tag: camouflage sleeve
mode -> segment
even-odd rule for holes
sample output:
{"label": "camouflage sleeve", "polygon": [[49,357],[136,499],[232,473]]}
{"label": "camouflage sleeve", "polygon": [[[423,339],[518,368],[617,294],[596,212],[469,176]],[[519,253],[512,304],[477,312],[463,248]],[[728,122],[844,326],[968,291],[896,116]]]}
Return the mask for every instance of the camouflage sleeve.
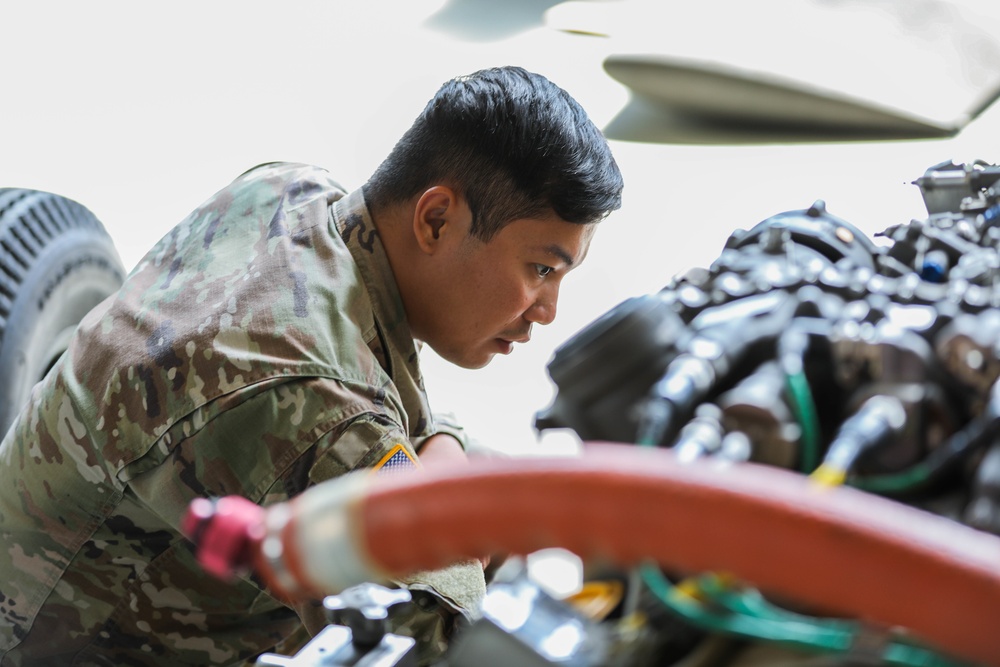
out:
{"label": "camouflage sleeve", "polygon": [[471,441],[465,429],[458,423],[453,414],[449,413],[434,413],[433,418],[433,422],[426,434],[418,438],[413,439],[413,444],[416,451],[419,452],[424,442],[429,438],[434,435],[442,433],[453,436],[460,444],[465,451],[469,452],[471,448]]}
{"label": "camouflage sleeve", "polygon": [[[357,401],[345,404],[351,397],[349,388],[330,396],[328,406],[316,404],[325,388],[317,379],[277,386],[222,409],[199,423],[178,422],[165,435],[162,446],[154,447],[128,467],[128,486],[140,502],[175,531],[193,497],[240,494],[264,506],[286,501],[309,487],[355,470],[371,469],[371,474],[391,474],[419,468],[415,450],[396,420]],[[407,587],[421,588],[434,603],[413,611],[413,618],[400,624],[415,633],[424,655],[431,655],[451,633],[456,621],[476,612],[484,586],[481,569],[470,574],[471,585],[453,578],[442,582],[406,582]],[[263,595],[275,602],[266,609],[236,605],[227,611],[245,627],[270,627],[286,608],[268,595],[262,583],[252,576],[215,588],[193,558],[179,565],[189,569],[170,573],[172,580],[196,582],[190,588],[190,608],[203,609],[220,604],[210,596],[222,593],[226,599],[257,599]],[[327,625],[321,608],[316,601],[294,607],[298,620],[313,634]],[[166,447],[166,435],[178,434],[171,447]],[[286,636],[292,629],[283,624],[280,636]],[[212,634],[212,641],[230,641]]]}
{"label": "camouflage sleeve", "polygon": [[[441,658],[455,632],[478,616],[486,585],[480,561],[469,561],[436,571],[415,573],[393,583],[410,589],[414,602],[392,616],[392,631],[416,639],[418,643],[418,663],[432,664]],[[397,474],[417,469],[420,465],[413,448],[400,429],[379,416],[364,414],[328,442],[320,443],[310,475],[310,483],[315,484],[355,469],[370,468],[373,475]],[[317,633],[326,623],[320,609],[311,605],[298,610],[311,633]]]}

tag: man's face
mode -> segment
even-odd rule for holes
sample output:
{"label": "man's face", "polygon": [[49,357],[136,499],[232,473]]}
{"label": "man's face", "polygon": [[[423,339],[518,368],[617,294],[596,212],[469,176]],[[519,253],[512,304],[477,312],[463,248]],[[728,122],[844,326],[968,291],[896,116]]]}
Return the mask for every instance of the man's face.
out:
{"label": "man's face", "polygon": [[434,283],[438,294],[433,307],[434,316],[425,321],[422,339],[445,359],[465,368],[478,368],[487,365],[496,353],[510,354],[515,344],[529,341],[533,324],[548,324],[555,319],[560,284],[565,275],[585,259],[596,224],[574,224],[559,219],[554,213],[542,218],[514,220],[486,243],[466,234],[450,251],[439,256]]}

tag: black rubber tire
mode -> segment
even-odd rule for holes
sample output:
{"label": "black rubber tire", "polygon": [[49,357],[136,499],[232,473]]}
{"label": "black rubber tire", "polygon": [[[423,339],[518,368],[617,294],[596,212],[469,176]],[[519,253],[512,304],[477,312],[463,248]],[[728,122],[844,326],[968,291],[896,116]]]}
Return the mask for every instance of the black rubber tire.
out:
{"label": "black rubber tire", "polygon": [[32,388],[46,374],[66,348],[78,324],[85,314],[121,286],[125,273],[121,260],[107,231],[94,214],[77,202],[51,193],[26,189],[0,188],[0,437],[4,434],[28,398]]}

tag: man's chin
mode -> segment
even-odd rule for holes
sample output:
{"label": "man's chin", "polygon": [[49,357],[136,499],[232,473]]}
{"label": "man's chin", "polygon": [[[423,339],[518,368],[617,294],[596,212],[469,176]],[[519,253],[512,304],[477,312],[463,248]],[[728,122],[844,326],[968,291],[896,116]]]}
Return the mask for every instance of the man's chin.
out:
{"label": "man's chin", "polygon": [[472,359],[466,359],[462,361],[455,361],[451,362],[465,369],[473,370],[483,368],[491,362],[495,356],[495,353],[489,353],[484,356],[478,356]]}
{"label": "man's chin", "polygon": [[496,355],[496,352],[477,350],[473,351],[459,350],[440,350],[431,346],[434,350],[436,354],[446,361],[461,368],[471,370],[479,369],[488,365]]}

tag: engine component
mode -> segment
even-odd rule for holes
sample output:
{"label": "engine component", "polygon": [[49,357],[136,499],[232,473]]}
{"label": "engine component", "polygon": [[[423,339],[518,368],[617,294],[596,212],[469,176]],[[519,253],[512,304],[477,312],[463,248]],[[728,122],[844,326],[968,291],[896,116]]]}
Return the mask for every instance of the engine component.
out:
{"label": "engine component", "polygon": [[[821,200],[807,209],[774,215],[747,231],[735,230],[711,267],[691,269],[654,294],[631,299],[631,309],[644,299],[670,305],[672,340],[664,340],[647,366],[664,369],[657,379],[637,375],[613,387],[617,394],[637,397],[609,412],[602,407],[608,394],[593,389],[585,399],[565,390],[554,368],[567,365],[602,366],[600,332],[584,328],[579,337],[588,339],[588,350],[569,340],[549,362],[559,410],[536,421],[537,428],[570,427],[584,438],[673,447],[681,458],[707,457],[730,458],[721,442],[744,442],[751,460],[805,472],[831,485],[844,483],[940,512],[982,530],[997,532],[1000,525],[1000,463],[996,389],[1000,366],[1000,167],[980,161],[965,164],[942,163],[931,167],[917,180],[929,217],[889,226],[880,234],[889,244],[876,246],[851,225],[829,214]],[[788,310],[767,312],[773,327],[760,329],[760,300],[770,299]],[[571,418],[579,413],[592,416],[584,428]],[[722,414],[716,423],[703,418],[714,411]],[[647,573],[645,584],[655,586],[655,575]],[[761,632],[756,638],[782,636]]]}
{"label": "engine component", "polygon": [[352,632],[352,644],[361,649],[370,649],[380,644],[387,632],[387,623],[390,607],[412,601],[410,593],[404,589],[390,589],[371,583],[365,583],[348,589],[340,594],[326,597],[323,602],[329,619],[332,623],[348,626]]}
{"label": "engine component", "polygon": [[984,457],[978,468],[973,489],[973,497],[967,506],[964,519],[966,523],[977,528],[996,534],[1000,534],[1000,443],[993,443]]}
{"label": "engine component", "polygon": [[627,300],[604,315],[579,335],[559,349],[549,366],[549,372],[564,389],[548,409],[538,415],[537,422],[543,428],[572,424],[584,439],[627,440],[634,431],[634,425],[628,418],[620,419],[626,410],[640,400],[648,387],[663,373],[672,348],[685,326],[668,302],[655,297],[649,298],[635,298]]}
{"label": "engine component", "polygon": [[854,415],[845,420],[827,449],[827,453],[821,468],[816,474],[820,474],[829,483],[832,479],[837,484],[841,484],[860,458],[866,451],[876,448],[897,437],[906,425],[907,413],[903,403],[896,396],[876,395],[866,400]]}
{"label": "engine component", "polygon": [[498,581],[491,586],[482,605],[482,617],[466,630],[449,653],[449,667],[507,667],[514,664],[526,667],[550,667],[556,665],[568,667],[599,667],[608,664],[609,650],[606,628],[588,619],[564,602],[556,600],[530,581],[523,572],[508,581]]}
{"label": "engine component", "polygon": [[[761,365],[755,372],[743,379],[732,389],[719,396],[718,403],[721,420],[720,440],[726,434],[742,434],[747,438],[750,460],[786,468],[796,468],[801,431],[784,396],[785,374],[777,363],[772,361]],[[707,403],[698,407],[699,411],[713,404]],[[675,447],[682,446],[678,442]]]}
{"label": "engine component", "polygon": [[417,667],[416,640],[385,632],[390,607],[410,601],[410,592],[405,590],[393,590],[371,583],[364,583],[346,590],[339,595],[331,595],[323,600],[330,624],[291,658],[267,652],[257,658],[257,667],[375,667]]}
{"label": "engine component", "polygon": [[[812,473],[821,462],[841,423],[873,395],[895,396],[906,410],[905,424],[890,440],[859,456],[849,483],[865,486],[864,477],[883,476],[913,468],[943,446],[945,441],[986,408],[987,393],[1000,374],[1000,318],[994,308],[1000,305],[1000,169],[979,161],[965,165],[943,163],[932,167],[918,180],[930,217],[888,227],[881,235],[892,243],[879,247],[848,223],[828,213],[824,202],[768,218],[747,231],[734,231],[717,260],[707,269],[691,269],[655,294],[633,298],[559,348],[548,367],[558,390],[552,406],[538,415],[537,428],[569,427],[585,438],[673,446],[701,404],[713,404],[723,410],[721,439],[738,432],[750,446],[750,459]],[[607,318],[626,313],[645,312],[645,330],[663,332],[656,345],[642,347],[646,369],[662,369],[659,376],[622,373],[601,392],[597,372],[585,393],[569,381],[562,369],[618,366],[605,333]],[[617,328],[613,341],[615,349],[630,349],[631,330]]]}

